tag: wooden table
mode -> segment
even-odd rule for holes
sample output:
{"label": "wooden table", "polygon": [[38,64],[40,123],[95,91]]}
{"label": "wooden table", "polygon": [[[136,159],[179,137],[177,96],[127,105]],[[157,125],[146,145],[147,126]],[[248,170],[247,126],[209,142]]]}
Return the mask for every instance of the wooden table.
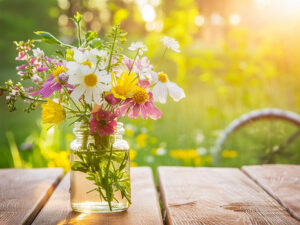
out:
{"label": "wooden table", "polygon": [[[299,218],[300,212],[300,166],[266,165],[261,166],[244,166],[242,170],[230,168],[218,168],[164,167],[158,168],[159,186],[166,214],[166,224],[197,224],[222,225],[249,224],[268,225],[277,224],[279,225],[300,224],[300,221],[294,218]],[[288,211],[293,212],[293,218]]]}
{"label": "wooden table", "polygon": [[[160,195],[165,216],[165,224],[206,224],[213,225],[256,224],[261,225],[278,224],[300,224],[300,166],[284,165],[264,165],[260,166],[244,166],[242,170],[230,168],[158,167],[158,178]],[[153,181],[152,170],[147,167],[131,168],[132,190],[132,204],[127,212],[108,214],[88,214],[72,212],[69,202],[69,173],[63,177],[63,169],[0,169],[0,225],[29,224],[43,225],[62,224],[107,224],[126,225],[162,225],[163,221],[156,188]]]}

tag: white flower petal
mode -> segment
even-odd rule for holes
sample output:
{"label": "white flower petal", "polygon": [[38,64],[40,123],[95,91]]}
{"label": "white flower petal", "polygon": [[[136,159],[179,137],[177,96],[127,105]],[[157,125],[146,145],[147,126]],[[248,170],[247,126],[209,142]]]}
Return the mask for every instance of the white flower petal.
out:
{"label": "white flower petal", "polygon": [[169,92],[170,97],[172,97],[174,101],[178,102],[180,99],[181,101],[181,99],[186,97],[183,89],[179,87],[176,83],[168,81],[166,85],[167,85]]}
{"label": "white flower petal", "polygon": [[152,90],[154,101],[159,102],[163,104],[165,104],[167,101],[168,89],[165,83],[158,82],[154,87]]}
{"label": "white flower petal", "polygon": [[179,47],[180,47],[177,41],[173,38],[165,36],[165,37],[162,38],[162,43],[163,41],[164,46],[176,52],[180,52]]}
{"label": "white flower petal", "polygon": [[101,90],[100,92],[99,88],[94,88],[93,91],[93,98],[95,103],[99,105],[101,104]]}
{"label": "white flower petal", "polygon": [[70,84],[77,85],[75,84],[80,84],[84,81],[83,80],[81,76],[74,75],[70,75],[69,78],[68,83]]}
{"label": "white flower petal", "polygon": [[93,89],[91,88],[87,88],[85,94],[85,101],[89,104],[93,103],[92,102],[93,93]]}
{"label": "white flower petal", "polygon": [[86,89],[86,88],[85,86],[81,84],[82,85],[80,85],[73,90],[70,96],[74,101],[76,101],[82,96]]}

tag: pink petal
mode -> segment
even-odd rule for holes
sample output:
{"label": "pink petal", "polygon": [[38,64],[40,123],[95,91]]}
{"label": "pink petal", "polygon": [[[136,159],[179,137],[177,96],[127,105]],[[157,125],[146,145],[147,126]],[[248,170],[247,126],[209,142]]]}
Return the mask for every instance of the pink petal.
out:
{"label": "pink petal", "polygon": [[35,56],[34,59],[33,57],[30,61],[30,63],[32,66],[37,59]]}
{"label": "pink petal", "polygon": [[35,91],[27,94],[31,95],[29,96],[34,96],[38,94],[39,94],[40,90],[37,90]]}
{"label": "pink petal", "polygon": [[150,82],[146,80],[139,80],[138,83],[139,86],[145,88],[146,89],[150,87]]}
{"label": "pink petal", "polygon": [[105,99],[109,104],[114,105],[118,104],[121,100],[122,99],[118,99],[113,96],[113,94],[108,94],[110,95],[105,96]]}
{"label": "pink petal", "polygon": [[148,110],[149,110],[145,104],[143,104],[140,106],[141,110],[140,108],[141,116],[143,119],[147,119],[149,112],[148,114]]}
{"label": "pink petal", "polygon": [[27,66],[27,64],[24,64],[15,68],[18,70],[21,70],[26,68]]}
{"label": "pink petal", "polygon": [[140,111],[140,104],[135,104],[132,109],[128,114],[128,117],[132,119],[137,119],[138,116]]}
{"label": "pink petal", "polygon": [[40,67],[42,68],[38,68],[37,71],[39,72],[43,72],[48,70],[48,67]]}
{"label": "pink petal", "polygon": [[163,114],[162,113],[154,104],[153,104],[154,103],[149,101],[145,103],[146,108],[147,107],[149,115],[150,118],[154,120],[161,118]]}
{"label": "pink petal", "polygon": [[62,85],[58,83],[55,83],[52,87],[53,90],[56,91],[60,90],[62,87]]}

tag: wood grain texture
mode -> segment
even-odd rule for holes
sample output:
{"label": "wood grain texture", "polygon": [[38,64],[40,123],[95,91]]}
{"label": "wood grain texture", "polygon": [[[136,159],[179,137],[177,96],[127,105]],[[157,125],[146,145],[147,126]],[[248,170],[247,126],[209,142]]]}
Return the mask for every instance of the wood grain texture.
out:
{"label": "wood grain texture", "polygon": [[266,225],[279,224],[281,225],[300,224],[297,220],[290,216],[288,212],[274,199],[238,169],[224,168],[201,168],[179,167],[159,167],[158,172],[160,189],[167,216],[166,221],[169,224],[185,224],[194,225],[198,224],[215,225],[222,225],[249,224]]}
{"label": "wood grain texture", "polygon": [[244,166],[242,169],[248,176],[256,182],[264,189],[281,204],[297,219],[300,220],[300,166],[292,165],[261,165],[259,166]]}
{"label": "wood grain texture", "polygon": [[113,225],[162,225],[162,219],[155,186],[154,185],[152,173],[151,169],[147,167],[139,167],[137,168],[131,168],[132,205],[130,207],[126,212],[107,214],[89,214],[72,212],[70,205],[69,190],[69,174],[66,176],[57,188],[45,206],[33,223],[34,225],[73,224],[71,225],[82,224],[88,225],[90,224]]}
{"label": "wood grain texture", "polygon": [[63,170],[59,168],[53,169],[0,169],[0,225],[30,224],[43,206],[51,194],[63,175]]}

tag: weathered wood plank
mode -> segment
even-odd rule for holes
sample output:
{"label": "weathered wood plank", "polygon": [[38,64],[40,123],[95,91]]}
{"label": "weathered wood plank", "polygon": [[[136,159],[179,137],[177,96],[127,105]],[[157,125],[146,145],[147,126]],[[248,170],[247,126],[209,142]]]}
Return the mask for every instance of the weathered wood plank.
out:
{"label": "weathered wood plank", "polygon": [[30,224],[43,206],[53,191],[63,175],[63,170],[59,168],[53,169],[0,169],[0,225]]}
{"label": "weathered wood plank", "polygon": [[128,211],[119,213],[105,214],[89,214],[72,212],[70,205],[69,192],[69,174],[66,176],[57,188],[47,203],[33,223],[37,225],[68,224],[82,224],[89,225],[87,224],[116,225],[158,225],[163,224],[158,200],[151,169],[147,167],[140,167],[131,169],[132,204]]}
{"label": "weathered wood plank", "polygon": [[166,220],[168,224],[199,224],[220,225],[251,224],[268,225],[277,224],[279,225],[300,224],[297,220],[290,216],[288,212],[275,200],[238,169],[224,168],[201,168],[179,167],[160,167],[158,170],[160,190],[167,216]]}
{"label": "weathered wood plank", "polygon": [[258,166],[244,166],[242,169],[248,176],[256,182],[287,209],[296,219],[300,220],[300,166],[292,165],[262,165]]}

